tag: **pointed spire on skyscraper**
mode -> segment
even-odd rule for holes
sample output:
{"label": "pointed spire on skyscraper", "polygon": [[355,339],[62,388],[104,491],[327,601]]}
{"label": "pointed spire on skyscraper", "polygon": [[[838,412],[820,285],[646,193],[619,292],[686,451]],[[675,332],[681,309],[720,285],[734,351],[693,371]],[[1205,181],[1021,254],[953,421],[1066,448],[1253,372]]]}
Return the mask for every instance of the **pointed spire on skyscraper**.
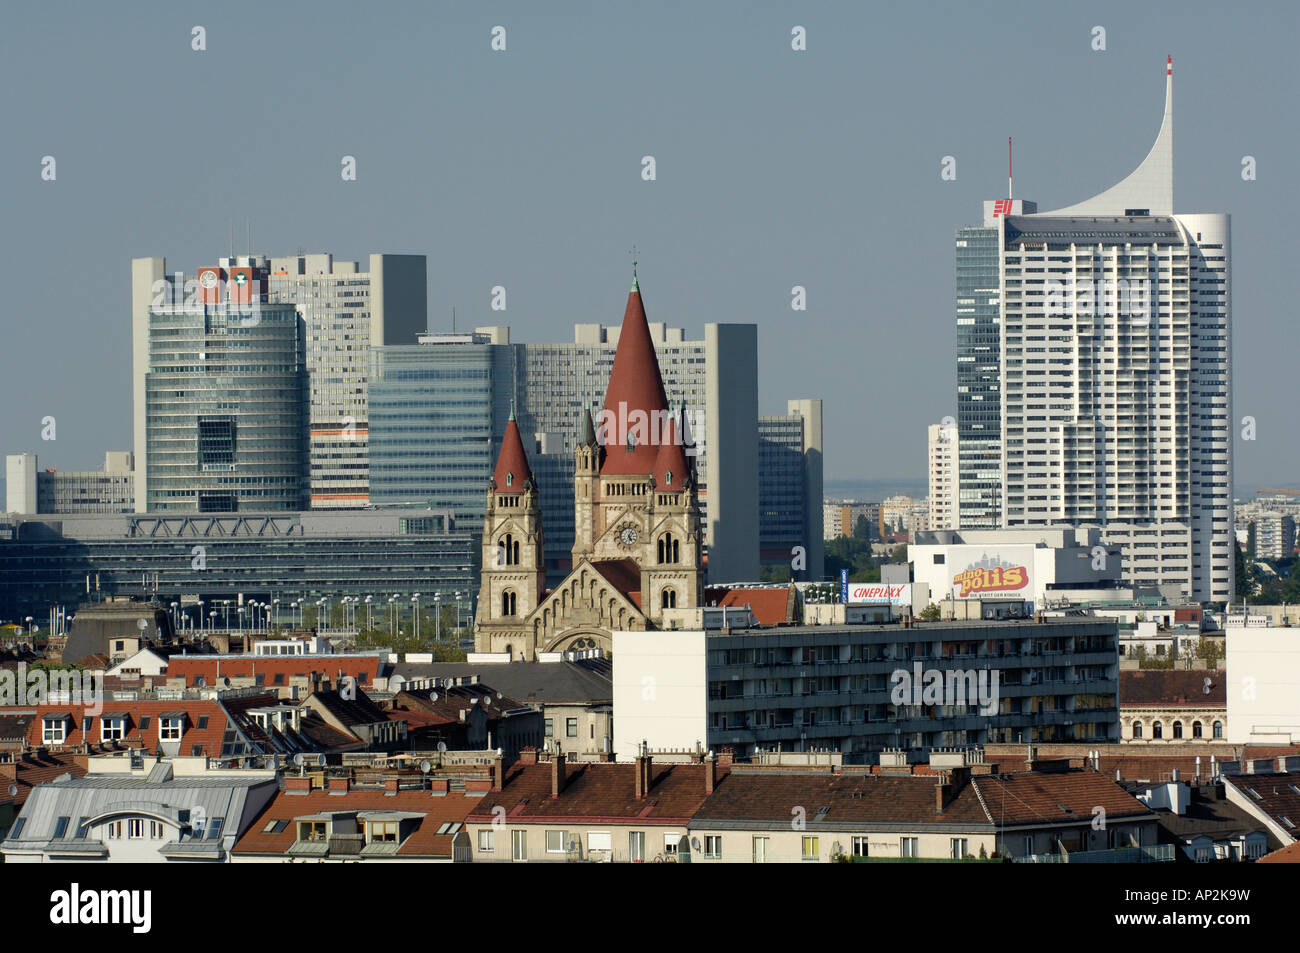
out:
{"label": "pointed spire on skyscraper", "polygon": [[1174,213],[1173,192],[1172,55],[1167,57],[1165,103],[1162,122],[1154,144],[1146,157],[1138,167],[1123,180],[1101,193],[1078,204],[1043,213],[1047,215],[1062,216],[1122,215],[1140,210],[1149,215],[1170,215]]}

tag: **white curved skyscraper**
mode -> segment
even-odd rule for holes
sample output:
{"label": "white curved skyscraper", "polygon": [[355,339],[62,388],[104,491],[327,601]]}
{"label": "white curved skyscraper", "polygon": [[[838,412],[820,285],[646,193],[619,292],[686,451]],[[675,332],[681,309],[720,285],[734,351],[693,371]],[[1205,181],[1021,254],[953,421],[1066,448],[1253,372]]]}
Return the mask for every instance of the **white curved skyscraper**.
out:
{"label": "white curved skyscraper", "polygon": [[1166,64],[1166,99],[1162,124],[1149,154],[1131,175],[1095,197],[1052,212],[998,216],[1001,317],[1000,388],[1002,439],[1002,523],[1006,528],[1062,524],[1102,526],[1108,541],[1123,548],[1124,578],[1133,585],[1161,586],[1167,595],[1210,603],[1233,599],[1230,221],[1227,214],[1177,214],[1173,198],[1172,59]]}

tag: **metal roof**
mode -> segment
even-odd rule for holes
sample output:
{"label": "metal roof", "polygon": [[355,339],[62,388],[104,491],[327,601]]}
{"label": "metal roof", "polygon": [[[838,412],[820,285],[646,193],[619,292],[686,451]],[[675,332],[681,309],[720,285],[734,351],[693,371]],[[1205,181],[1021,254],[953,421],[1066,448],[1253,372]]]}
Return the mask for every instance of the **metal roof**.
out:
{"label": "metal roof", "polygon": [[78,779],[68,776],[34,787],[20,814],[25,823],[19,837],[5,839],[2,850],[42,850],[53,840],[59,818],[70,818],[65,837],[56,840],[59,853],[101,845],[95,838],[76,838],[80,824],[105,819],[115,814],[149,816],[164,820],[178,827],[188,826],[189,819],[200,813],[207,819],[226,818],[223,833],[240,834],[250,791],[264,785],[274,786],[278,783],[271,774],[236,775],[228,777],[175,777],[159,782],[140,776],[97,775]]}

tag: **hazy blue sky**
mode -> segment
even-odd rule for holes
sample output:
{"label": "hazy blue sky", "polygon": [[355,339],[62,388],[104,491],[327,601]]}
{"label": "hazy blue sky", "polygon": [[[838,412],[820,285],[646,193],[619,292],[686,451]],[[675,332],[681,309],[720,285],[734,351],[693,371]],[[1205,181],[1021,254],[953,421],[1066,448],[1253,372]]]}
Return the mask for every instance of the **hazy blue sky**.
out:
{"label": "hazy blue sky", "polygon": [[[955,411],[953,229],[980,221],[982,200],[1005,195],[1005,138],[1016,137],[1016,193],[1048,209],[1080,201],[1119,180],[1144,158],[1160,122],[1166,53],[1175,56],[1176,206],[1180,211],[1232,213],[1235,417],[1256,416],[1259,439],[1234,444],[1237,493],[1300,482],[1293,257],[1298,206],[1295,48],[1300,20],[1295,4],[1149,3],[387,3],[31,3],[7,7],[0,35],[0,203],[5,367],[0,451],[38,451],[44,467],[97,468],[104,450],[131,448],[129,259],[153,254],[188,272],[228,251],[230,218],[243,254],[245,218],[254,218],[255,252],[427,253],[432,323],[510,323],[517,340],[570,340],[573,322],[620,321],[636,244],[648,316],[700,335],[705,322],[756,322],[760,329],[761,413],[782,410],[788,397],[824,398],[827,478],[904,478],[924,475],[925,425]],[[491,286],[508,288],[508,312],[489,310]],[[791,286],[807,287],[808,311],[791,311]],[[957,181],[940,181],[942,156],[957,157]],[[207,52],[191,51],[191,26],[207,28]],[[791,51],[791,27],[807,28],[807,52]],[[341,180],[341,156],[357,157],[357,181]],[[1257,157],[1258,181],[1241,180],[1242,156]],[[40,419],[57,417],[57,441],[40,440]],[[657,181],[641,181],[641,156],[656,157]],[[507,51],[490,51],[490,30],[506,27]],[[56,157],[57,180],[41,181],[44,155]],[[1107,50],[1091,50],[1093,26],[1105,26]]]}

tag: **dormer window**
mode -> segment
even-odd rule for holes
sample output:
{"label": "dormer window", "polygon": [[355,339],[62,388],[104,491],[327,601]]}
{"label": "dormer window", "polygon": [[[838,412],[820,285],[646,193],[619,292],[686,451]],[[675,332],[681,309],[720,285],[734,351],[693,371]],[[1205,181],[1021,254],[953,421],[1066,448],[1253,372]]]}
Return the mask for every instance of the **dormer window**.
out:
{"label": "dormer window", "polygon": [[299,832],[298,841],[317,842],[327,840],[327,823],[324,821],[308,821],[299,823]]}
{"label": "dormer window", "polygon": [[105,714],[101,720],[101,741],[119,741],[124,739],[126,735],[126,716],[121,714]]}
{"label": "dormer window", "polygon": [[628,453],[634,452],[635,444],[635,436],[633,433],[629,433],[627,437],[626,449]]}
{"label": "dormer window", "polygon": [[44,744],[62,744],[66,741],[69,720],[68,715],[48,715],[44,717],[43,724],[42,739]]}
{"label": "dormer window", "polygon": [[368,842],[386,842],[397,843],[400,838],[400,821],[372,821],[367,824]]}
{"label": "dormer window", "polygon": [[666,485],[671,486],[673,478],[673,475],[671,470],[667,471],[665,475],[666,479]]}
{"label": "dormer window", "polygon": [[508,472],[506,476],[506,483],[507,487],[513,486],[513,479],[514,477],[513,472]]}
{"label": "dormer window", "polygon": [[184,730],[184,714],[166,714],[159,717],[159,741],[180,741]]}

